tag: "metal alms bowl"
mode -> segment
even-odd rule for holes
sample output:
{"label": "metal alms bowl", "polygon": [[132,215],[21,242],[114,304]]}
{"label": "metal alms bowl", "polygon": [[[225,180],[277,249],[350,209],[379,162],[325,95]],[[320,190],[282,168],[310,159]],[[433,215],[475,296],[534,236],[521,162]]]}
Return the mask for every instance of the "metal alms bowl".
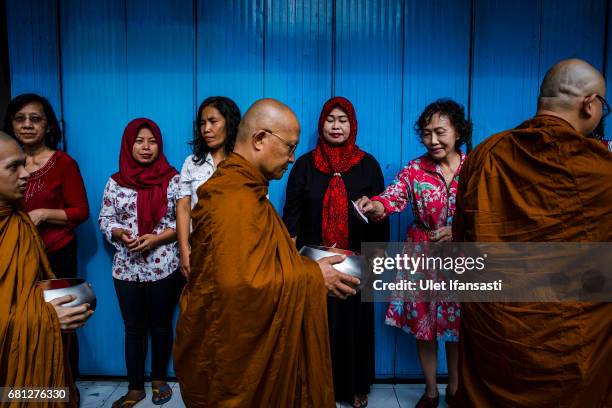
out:
{"label": "metal alms bowl", "polygon": [[46,302],[48,302],[56,298],[68,295],[72,295],[76,297],[73,301],[63,304],[64,307],[70,307],[77,306],[88,303],[91,310],[95,310],[96,306],[96,297],[90,283],[80,278],[67,278],[65,279],[55,279],[39,281],[38,284],[43,290],[44,298]]}
{"label": "metal alms bowl", "polygon": [[358,253],[337,248],[332,248],[320,246],[303,246],[298,253],[315,261],[317,261],[322,258],[338,255],[346,255],[345,260],[337,264],[332,265],[335,269],[341,272],[359,278],[361,283],[357,289],[361,289],[365,284],[365,279],[368,269],[368,264],[364,256]]}

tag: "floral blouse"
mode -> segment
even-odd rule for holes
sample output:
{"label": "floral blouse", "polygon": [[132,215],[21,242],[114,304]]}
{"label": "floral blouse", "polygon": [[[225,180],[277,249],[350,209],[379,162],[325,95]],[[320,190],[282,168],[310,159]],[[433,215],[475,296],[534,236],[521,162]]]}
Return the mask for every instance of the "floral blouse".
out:
{"label": "floral blouse", "polygon": [[195,207],[198,200],[197,189],[210,178],[215,171],[216,167],[213,160],[212,155],[208,153],[203,164],[197,164],[193,162],[193,155],[189,155],[184,162],[180,174],[180,186],[177,199],[189,196],[191,197],[191,208]]}
{"label": "floral blouse", "polygon": [[[138,226],[136,210],[137,206],[137,191],[120,186],[111,178],[106,184],[99,216],[99,226],[106,239],[116,250],[113,260],[112,274],[114,278],[121,280],[147,282],[161,280],[176,271],[179,265],[178,250],[176,242],[159,246],[148,252],[146,260],[141,253],[131,253],[123,243],[112,241],[112,230],[116,228],[122,228],[133,232],[132,237],[138,237]],[[165,215],[152,232],[158,234],[169,228],[176,229],[175,209],[179,186],[179,175],[175,175],[169,182],[167,191],[168,207]]]}
{"label": "floral blouse", "polygon": [[409,162],[390,185],[378,196],[371,199],[381,202],[385,209],[385,216],[394,213],[401,213],[410,203],[412,208],[414,221],[407,232],[406,241],[413,242],[429,241],[428,232],[452,224],[452,218],[454,214],[459,174],[465,159],[465,154],[461,152],[461,161],[453,179],[447,188],[440,166],[437,162],[430,159],[428,155],[424,155]]}

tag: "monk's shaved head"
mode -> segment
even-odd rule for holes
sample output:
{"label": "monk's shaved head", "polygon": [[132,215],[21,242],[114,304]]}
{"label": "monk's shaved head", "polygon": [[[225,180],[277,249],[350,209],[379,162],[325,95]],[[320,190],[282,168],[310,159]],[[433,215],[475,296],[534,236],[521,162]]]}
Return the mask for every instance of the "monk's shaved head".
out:
{"label": "monk's shaved head", "polygon": [[254,131],[261,129],[275,130],[281,127],[285,128],[297,126],[299,132],[299,123],[295,114],[288,106],[274,99],[268,98],[258,100],[247,110],[240,123],[237,138],[237,142],[248,142]]}
{"label": "monk's shaved head", "polygon": [[0,144],[9,143],[14,143],[18,145],[18,144],[16,141],[16,140],[6,133],[2,131],[0,131]]}
{"label": "monk's shaved head", "polygon": [[579,59],[567,59],[559,62],[550,68],[543,79],[538,100],[538,115],[548,115],[560,117],[568,122],[578,133],[588,136],[600,125],[608,104],[605,100],[606,90],[605,80],[600,72],[587,62]]}
{"label": "monk's shaved head", "polygon": [[286,105],[274,99],[262,99],[255,102],[247,111],[240,122],[234,152],[240,155],[259,169],[267,180],[280,179],[287,169],[289,164],[294,162],[295,158],[294,153],[299,141],[300,125],[295,113]]}
{"label": "monk's shaved head", "polygon": [[22,199],[29,174],[25,169],[25,156],[21,148],[13,138],[0,130],[0,206],[5,206]]}
{"label": "monk's shaved head", "polygon": [[605,95],[605,81],[601,73],[590,64],[580,59],[569,59],[558,62],[546,73],[540,88],[539,102],[545,109],[572,109],[579,102],[582,97],[593,94]]}

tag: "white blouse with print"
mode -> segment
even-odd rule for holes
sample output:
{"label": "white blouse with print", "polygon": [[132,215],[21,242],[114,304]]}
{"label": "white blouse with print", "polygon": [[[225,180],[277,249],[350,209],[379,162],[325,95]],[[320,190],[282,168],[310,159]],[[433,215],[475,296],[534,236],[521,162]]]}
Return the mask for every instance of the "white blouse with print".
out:
{"label": "white blouse with print", "polygon": [[[138,237],[137,204],[137,191],[129,188],[121,187],[111,178],[106,184],[99,216],[99,226],[107,241],[115,247],[116,251],[113,260],[112,274],[114,278],[121,280],[147,282],[161,280],[176,271],[179,265],[178,249],[176,241],[172,243],[161,245],[148,252],[146,260],[140,252],[131,253],[122,242],[116,242],[112,240],[112,229],[121,228],[132,232],[132,237]],[[167,191],[168,207],[166,213],[152,232],[158,234],[167,229],[176,229],[176,220],[175,216],[176,200],[179,188],[179,175],[175,175],[169,182]]]}
{"label": "white blouse with print", "polygon": [[197,194],[197,189],[210,178],[216,169],[211,153],[208,153],[204,162],[200,165],[193,162],[193,155],[189,155],[185,160],[182,167],[180,175],[180,186],[178,195],[178,199],[188,196],[191,196],[191,208],[193,209],[197,203],[198,199]]}

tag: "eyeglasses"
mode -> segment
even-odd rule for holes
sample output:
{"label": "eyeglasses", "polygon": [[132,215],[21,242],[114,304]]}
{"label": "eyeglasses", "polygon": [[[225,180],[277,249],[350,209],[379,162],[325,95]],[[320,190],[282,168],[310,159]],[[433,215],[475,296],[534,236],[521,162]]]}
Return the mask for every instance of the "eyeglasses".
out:
{"label": "eyeglasses", "polygon": [[298,143],[293,144],[289,142],[280,136],[267,129],[261,129],[261,130],[278,138],[279,139],[289,147],[289,153],[290,155],[294,153],[298,146]]}
{"label": "eyeglasses", "polygon": [[38,125],[43,123],[46,122],[46,119],[42,117],[33,115],[28,117],[29,116],[23,115],[16,115],[18,116],[14,116],[12,120],[16,123],[21,124],[25,123],[28,120],[28,118],[33,125]]}
{"label": "eyeglasses", "polygon": [[606,99],[601,96],[597,94],[596,95],[597,99],[602,103],[602,119],[609,115],[611,110],[610,106],[606,100]]}

